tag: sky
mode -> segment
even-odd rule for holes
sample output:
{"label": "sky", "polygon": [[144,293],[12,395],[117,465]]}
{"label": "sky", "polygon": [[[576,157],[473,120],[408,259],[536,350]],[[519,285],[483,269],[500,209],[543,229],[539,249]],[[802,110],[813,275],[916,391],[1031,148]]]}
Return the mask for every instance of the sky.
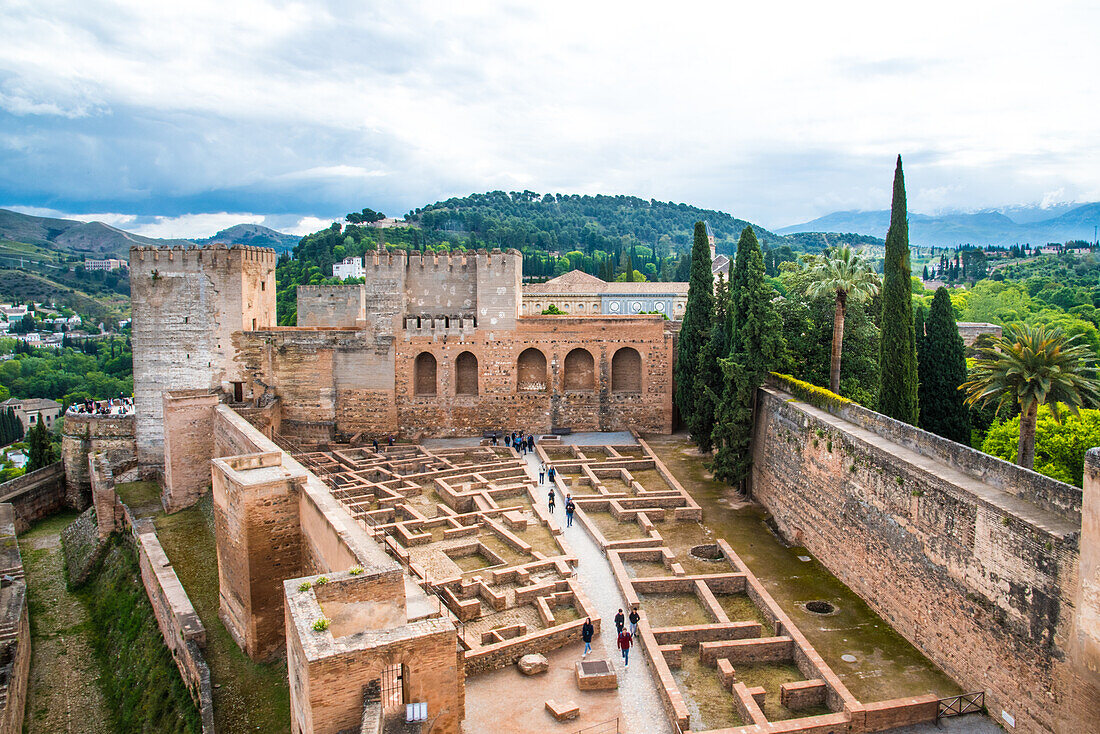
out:
{"label": "sky", "polygon": [[497,189],[634,195],[719,209],[773,229],[840,210],[888,208],[895,155],[904,157],[910,209],[919,212],[1100,200],[1100,138],[1097,134],[1100,2],[784,2],[494,2],[191,0],[185,3],[78,0],[6,0],[0,4],[0,208],[102,221],[154,237],[203,237],[236,222],[260,223],[295,234],[313,231],[366,206],[393,216],[447,197]]}

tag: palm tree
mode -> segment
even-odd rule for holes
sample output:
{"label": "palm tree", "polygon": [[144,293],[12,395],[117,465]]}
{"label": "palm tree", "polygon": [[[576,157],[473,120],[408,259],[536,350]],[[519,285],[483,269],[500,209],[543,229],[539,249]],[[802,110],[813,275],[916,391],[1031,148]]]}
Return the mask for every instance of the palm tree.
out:
{"label": "palm tree", "polygon": [[1034,461],[1037,412],[1040,405],[1048,404],[1056,420],[1060,420],[1059,405],[1064,403],[1075,416],[1079,407],[1100,402],[1100,384],[1093,370],[1094,356],[1086,345],[1076,343],[1078,336],[1069,337],[1058,327],[1014,324],[1006,327],[1004,336],[995,338],[989,347],[981,348],[982,357],[976,361],[969,380],[958,388],[967,392],[968,405],[997,403],[998,409],[1016,402],[1021,411],[1017,464],[1029,469],[1033,468]]}
{"label": "palm tree", "polygon": [[812,273],[816,278],[807,291],[808,297],[835,296],[835,305],[830,368],[830,389],[835,393],[839,392],[841,360],[846,313],[849,301],[860,302],[878,294],[880,287],[880,277],[872,271],[861,250],[855,252],[850,246],[842,245],[832,254],[827,253]]}

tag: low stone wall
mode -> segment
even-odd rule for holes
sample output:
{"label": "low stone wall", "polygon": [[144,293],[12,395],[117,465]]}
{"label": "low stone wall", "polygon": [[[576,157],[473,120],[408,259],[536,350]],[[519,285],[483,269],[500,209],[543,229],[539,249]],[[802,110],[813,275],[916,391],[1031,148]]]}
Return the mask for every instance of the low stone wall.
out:
{"label": "low stone wall", "polygon": [[106,453],[117,474],[123,466],[136,465],[137,455],[134,427],[135,415],[117,416],[67,413],[64,417],[62,432],[62,458],[65,468],[65,473],[67,504],[74,509],[83,510],[90,502],[90,476],[88,470],[88,456],[98,452]]}
{"label": "low stone wall", "polygon": [[95,513],[99,520],[97,531],[100,540],[115,531],[123,531],[132,540],[138,558],[141,580],[163,638],[200,713],[204,734],[213,734],[214,728],[211,676],[202,650],[206,641],[206,631],[159,541],[151,521],[137,519],[117,495],[109,464],[103,455],[94,455],[88,460],[91,483],[95,488],[97,503],[88,513]]}
{"label": "low stone wall", "polygon": [[571,642],[580,642],[580,629],[584,623],[583,618],[574,621],[529,634],[520,639],[513,639],[481,647],[466,654],[466,675],[473,675],[501,668],[515,663],[526,654],[545,653],[559,648]]}
{"label": "low stone wall", "polygon": [[35,522],[66,507],[66,494],[64,464],[60,461],[11,480],[0,485],[0,503],[9,503],[13,506],[15,530],[18,534],[24,532]]}
{"label": "low stone wall", "polygon": [[1081,491],[848,403],[830,403],[827,394],[812,405],[769,386],[758,391],[751,488],[753,496],[771,512],[782,536],[806,547],[896,629],[968,691],[983,691],[994,718],[1014,717],[1016,732],[1076,732],[1100,728],[1100,707],[1087,702],[1096,688],[1096,673],[1072,673],[1065,661],[1079,632],[1075,627],[1082,503]]}

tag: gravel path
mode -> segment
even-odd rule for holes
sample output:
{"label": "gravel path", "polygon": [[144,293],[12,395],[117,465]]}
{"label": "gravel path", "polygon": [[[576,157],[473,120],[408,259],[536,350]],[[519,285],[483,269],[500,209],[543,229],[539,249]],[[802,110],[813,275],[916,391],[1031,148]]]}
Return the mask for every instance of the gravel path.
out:
{"label": "gravel path", "polygon": [[18,538],[27,579],[32,643],[32,655],[25,712],[24,731],[30,734],[78,733],[97,734],[111,731],[106,703],[98,684],[99,670],[87,640],[90,630],[86,611],[80,600],[66,590],[59,534],[74,516],[52,516]]}
{"label": "gravel path", "polygon": [[[626,734],[672,734],[672,730],[660,699],[654,674],[640,647],[636,646],[631,650],[630,667],[624,668],[616,648],[616,632],[613,619],[619,607],[626,610],[626,604],[615,581],[611,568],[603,551],[579,523],[565,528],[564,508],[565,497],[559,494],[556,511],[568,542],[578,559],[578,577],[583,591],[602,618],[600,637],[605,649],[614,651],[610,661],[619,675],[619,691]],[[588,444],[616,443],[621,444],[636,443],[629,433],[619,434],[593,434],[591,441],[585,433],[568,437],[571,443]],[[525,456],[528,474],[536,481],[538,477],[538,456],[532,453]]]}

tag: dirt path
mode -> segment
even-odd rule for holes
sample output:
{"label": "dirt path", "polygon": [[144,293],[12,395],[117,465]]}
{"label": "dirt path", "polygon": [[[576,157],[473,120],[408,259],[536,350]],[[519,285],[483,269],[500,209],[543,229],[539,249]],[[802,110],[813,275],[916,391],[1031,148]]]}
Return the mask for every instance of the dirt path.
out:
{"label": "dirt path", "polygon": [[75,513],[49,517],[18,538],[27,580],[32,646],[32,651],[24,727],[28,734],[63,732],[97,734],[111,731],[106,703],[98,684],[98,668],[87,639],[90,630],[86,611],[80,600],[66,590],[59,534],[75,517]]}

